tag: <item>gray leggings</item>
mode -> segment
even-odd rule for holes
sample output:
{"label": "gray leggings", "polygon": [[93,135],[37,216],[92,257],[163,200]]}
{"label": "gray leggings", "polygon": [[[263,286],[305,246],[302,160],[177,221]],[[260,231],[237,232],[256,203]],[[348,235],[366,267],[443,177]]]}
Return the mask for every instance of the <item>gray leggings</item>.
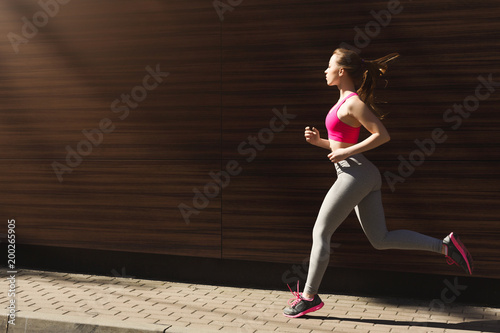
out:
{"label": "gray leggings", "polygon": [[331,238],[336,229],[347,217],[354,208],[363,230],[373,247],[380,250],[387,249],[423,250],[441,253],[442,241],[413,231],[403,230],[387,231],[381,196],[381,177],[377,168],[361,154],[351,156],[345,160],[335,164],[338,178],[325,197],[313,229],[313,243],[310,258],[308,274],[304,292],[310,294],[317,294],[319,286],[329,263]]}

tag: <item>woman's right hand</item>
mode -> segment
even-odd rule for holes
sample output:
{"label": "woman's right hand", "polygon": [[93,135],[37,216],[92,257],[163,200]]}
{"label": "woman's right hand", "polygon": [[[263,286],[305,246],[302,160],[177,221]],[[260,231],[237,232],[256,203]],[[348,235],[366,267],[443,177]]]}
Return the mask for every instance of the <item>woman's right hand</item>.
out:
{"label": "woman's right hand", "polygon": [[321,139],[319,131],[315,128],[314,127],[310,128],[308,125],[305,129],[305,131],[304,135],[307,142],[314,145],[319,145]]}

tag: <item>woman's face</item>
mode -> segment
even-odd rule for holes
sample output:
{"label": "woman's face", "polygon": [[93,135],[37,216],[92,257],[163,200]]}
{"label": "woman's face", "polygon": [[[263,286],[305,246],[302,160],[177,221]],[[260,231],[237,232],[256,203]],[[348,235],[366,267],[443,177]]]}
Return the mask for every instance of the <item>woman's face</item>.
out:
{"label": "woman's face", "polygon": [[339,74],[341,67],[340,68],[337,62],[337,56],[335,53],[330,59],[328,66],[329,67],[325,70],[327,85],[329,86],[333,86],[338,84],[339,80]]}

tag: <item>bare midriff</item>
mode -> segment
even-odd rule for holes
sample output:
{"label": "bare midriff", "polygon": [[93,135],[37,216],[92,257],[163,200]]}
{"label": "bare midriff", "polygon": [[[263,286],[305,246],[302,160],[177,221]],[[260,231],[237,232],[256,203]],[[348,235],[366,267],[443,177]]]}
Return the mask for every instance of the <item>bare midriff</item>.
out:
{"label": "bare midriff", "polygon": [[329,138],[330,148],[332,152],[338,149],[343,148],[347,148],[354,145],[353,143],[349,143],[341,142],[330,139]]}

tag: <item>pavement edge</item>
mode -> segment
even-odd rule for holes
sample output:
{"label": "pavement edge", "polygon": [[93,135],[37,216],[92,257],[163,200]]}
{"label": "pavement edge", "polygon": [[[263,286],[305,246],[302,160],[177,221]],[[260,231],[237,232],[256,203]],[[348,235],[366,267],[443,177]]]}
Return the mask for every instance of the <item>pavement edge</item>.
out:
{"label": "pavement edge", "polygon": [[172,325],[162,324],[152,324],[133,322],[126,322],[119,320],[100,320],[97,318],[89,318],[74,316],[63,316],[44,313],[28,312],[16,312],[15,325],[8,324],[8,318],[6,314],[0,314],[0,333],[66,333],[70,332],[87,333],[189,333],[200,332],[186,327],[176,327]]}

